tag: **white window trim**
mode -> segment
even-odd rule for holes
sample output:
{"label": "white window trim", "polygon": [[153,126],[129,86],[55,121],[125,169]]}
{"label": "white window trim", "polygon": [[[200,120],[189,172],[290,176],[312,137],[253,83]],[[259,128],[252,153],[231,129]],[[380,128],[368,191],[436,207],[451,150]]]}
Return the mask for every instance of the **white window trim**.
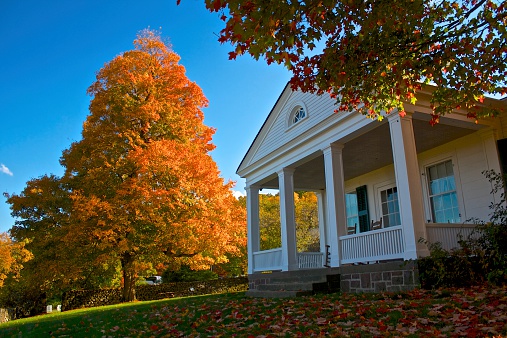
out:
{"label": "white window trim", "polygon": [[[286,114],[286,129],[289,130],[298,125],[309,119],[309,113],[306,105],[302,101],[298,101],[289,106],[291,107]],[[293,115],[294,112],[297,107],[301,107],[304,109],[305,113],[305,117],[301,119],[296,123],[292,123]]]}
{"label": "white window trim", "polygon": [[[375,215],[371,215],[370,219],[374,221],[378,221],[381,217],[383,217],[382,211],[382,207],[381,192],[382,191],[392,188],[397,187],[396,182],[395,180],[388,180],[390,181],[385,181],[381,183],[378,183],[374,185],[374,191],[375,197],[374,201],[375,209]],[[398,201],[398,206],[401,213],[401,209],[399,205],[399,200]],[[385,227],[384,223],[382,226]],[[399,194],[398,197],[399,198]]]}
{"label": "white window trim", "polygon": [[425,216],[425,222],[433,224],[432,215],[432,210],[430,198],[428,177],[427,176],[427,168],[434,165],[451,160],[453,167],[453,171],[456,188],[456,193],[460,214],[460,222],[463,223],[468,219],[464,205],[464,199],[463,197],[461,181],[459,173],[459,167],[457,157],[448,153],[436,156],[421,163],[420,166],[423,195],[424,206]]}
{"label": "white window trim", "polygon": [[[356,194],[356,203],[357,201],[357,193],[355,189],[348,189],[350,190],[346,190],[345,195],[350,194]],[[359,224],[356,224],[356,233],[358,233],[358,230]],[[348,220],[349,215],[346,215],[346,220]],[[354,216],[358,217],[358,213],[356,213],[356,215]],[[355,211],[357,212],[357,210]],[[357,208],[357,205],[356,206]],[[347,225],[348,227],[348,224]]]}

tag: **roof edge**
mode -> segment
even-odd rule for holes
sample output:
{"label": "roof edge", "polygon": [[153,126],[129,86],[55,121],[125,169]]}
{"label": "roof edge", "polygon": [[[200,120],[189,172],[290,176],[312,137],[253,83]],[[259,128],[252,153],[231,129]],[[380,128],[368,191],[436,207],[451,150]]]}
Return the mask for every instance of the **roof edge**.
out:
{"label": "roof edge", "polygon": [[281,92],[275,103],[264,121],[262,125],[259,129],[256,135],[242,159],[236,170],[236,174],[239,175],[239,171],[242,165],[253,146],[270,117],[277,106],[288,87],[290,87],[290,80],[285,86]]}

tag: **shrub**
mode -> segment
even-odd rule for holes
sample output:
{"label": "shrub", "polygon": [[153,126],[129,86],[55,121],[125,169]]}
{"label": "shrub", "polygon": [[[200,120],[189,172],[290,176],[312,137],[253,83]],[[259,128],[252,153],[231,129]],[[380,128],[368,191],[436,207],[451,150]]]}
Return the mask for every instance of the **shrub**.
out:
{"label": "shrub", "polygon": [[[243,292],[248,290],[248,278],[243,277],[239,278],[226,278],[217,280],[200,282],[191,282],[165,283],[158,285],[141,285],[136,288],[136,296],[138,300],[143,301],[161,299],[175,297],[185,297],[199,295],[238,292]],[[62,306],[63,311],[86,307],[90,307],[117,304],[122,302],[121,289],[104,289],[102,290],[72,290],[65,293],[63,297]]]}
{"label": "shrub", "polygon": [[27,285],[21,282],[14,281],[6,284],[0,290],[0,308],[12,309],[12,319],[28,317],[44,313],[46,309],[46,293],[33,286]]}
{"label": "shrub", "polygon": [[208,281],[218,279],[218,275],[212,271],[208,270],[191,270],[189,266],[182,265],[179,270],[173,271],[169,269],[163,272],[162,277],[163,283],[178,282]]}

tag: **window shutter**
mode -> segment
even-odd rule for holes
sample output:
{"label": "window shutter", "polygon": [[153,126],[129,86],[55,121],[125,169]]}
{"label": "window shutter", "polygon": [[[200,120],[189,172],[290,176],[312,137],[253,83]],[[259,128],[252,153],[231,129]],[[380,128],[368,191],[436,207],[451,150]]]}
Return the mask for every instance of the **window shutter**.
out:
{"label": "window shutter", "polygon": [[364,185],[356,188],[358,213],[359,225],[360,233],[365,232],[370,230],[370,221],[368,213],[368,207],[367,190],[366,185]]}

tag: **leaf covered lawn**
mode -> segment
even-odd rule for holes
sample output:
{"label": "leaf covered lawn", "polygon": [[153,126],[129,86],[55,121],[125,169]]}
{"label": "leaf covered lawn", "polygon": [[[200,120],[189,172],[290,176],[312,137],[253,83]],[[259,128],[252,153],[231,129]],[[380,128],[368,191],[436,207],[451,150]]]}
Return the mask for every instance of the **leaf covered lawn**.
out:
{"label": "leaf covered lawn", "polygon": [[[335,336],[368,337],[480,337],[503,336],[507,335],[507,287],[475,287],[467,289],[453,289],[433,291],[415,290],[407,293],[391,294],[335,294],[286,299],[268,299],[250,298],[237,294],[167,300],[145,304],[139,303],[133,305],[99,310],[66,317],[64,312],[49,322],[13,327],[5,331],[6,336],[27,337],[51,336],[58,337],[331,337]],[[0,325],[0,337],[3,330]]]}

